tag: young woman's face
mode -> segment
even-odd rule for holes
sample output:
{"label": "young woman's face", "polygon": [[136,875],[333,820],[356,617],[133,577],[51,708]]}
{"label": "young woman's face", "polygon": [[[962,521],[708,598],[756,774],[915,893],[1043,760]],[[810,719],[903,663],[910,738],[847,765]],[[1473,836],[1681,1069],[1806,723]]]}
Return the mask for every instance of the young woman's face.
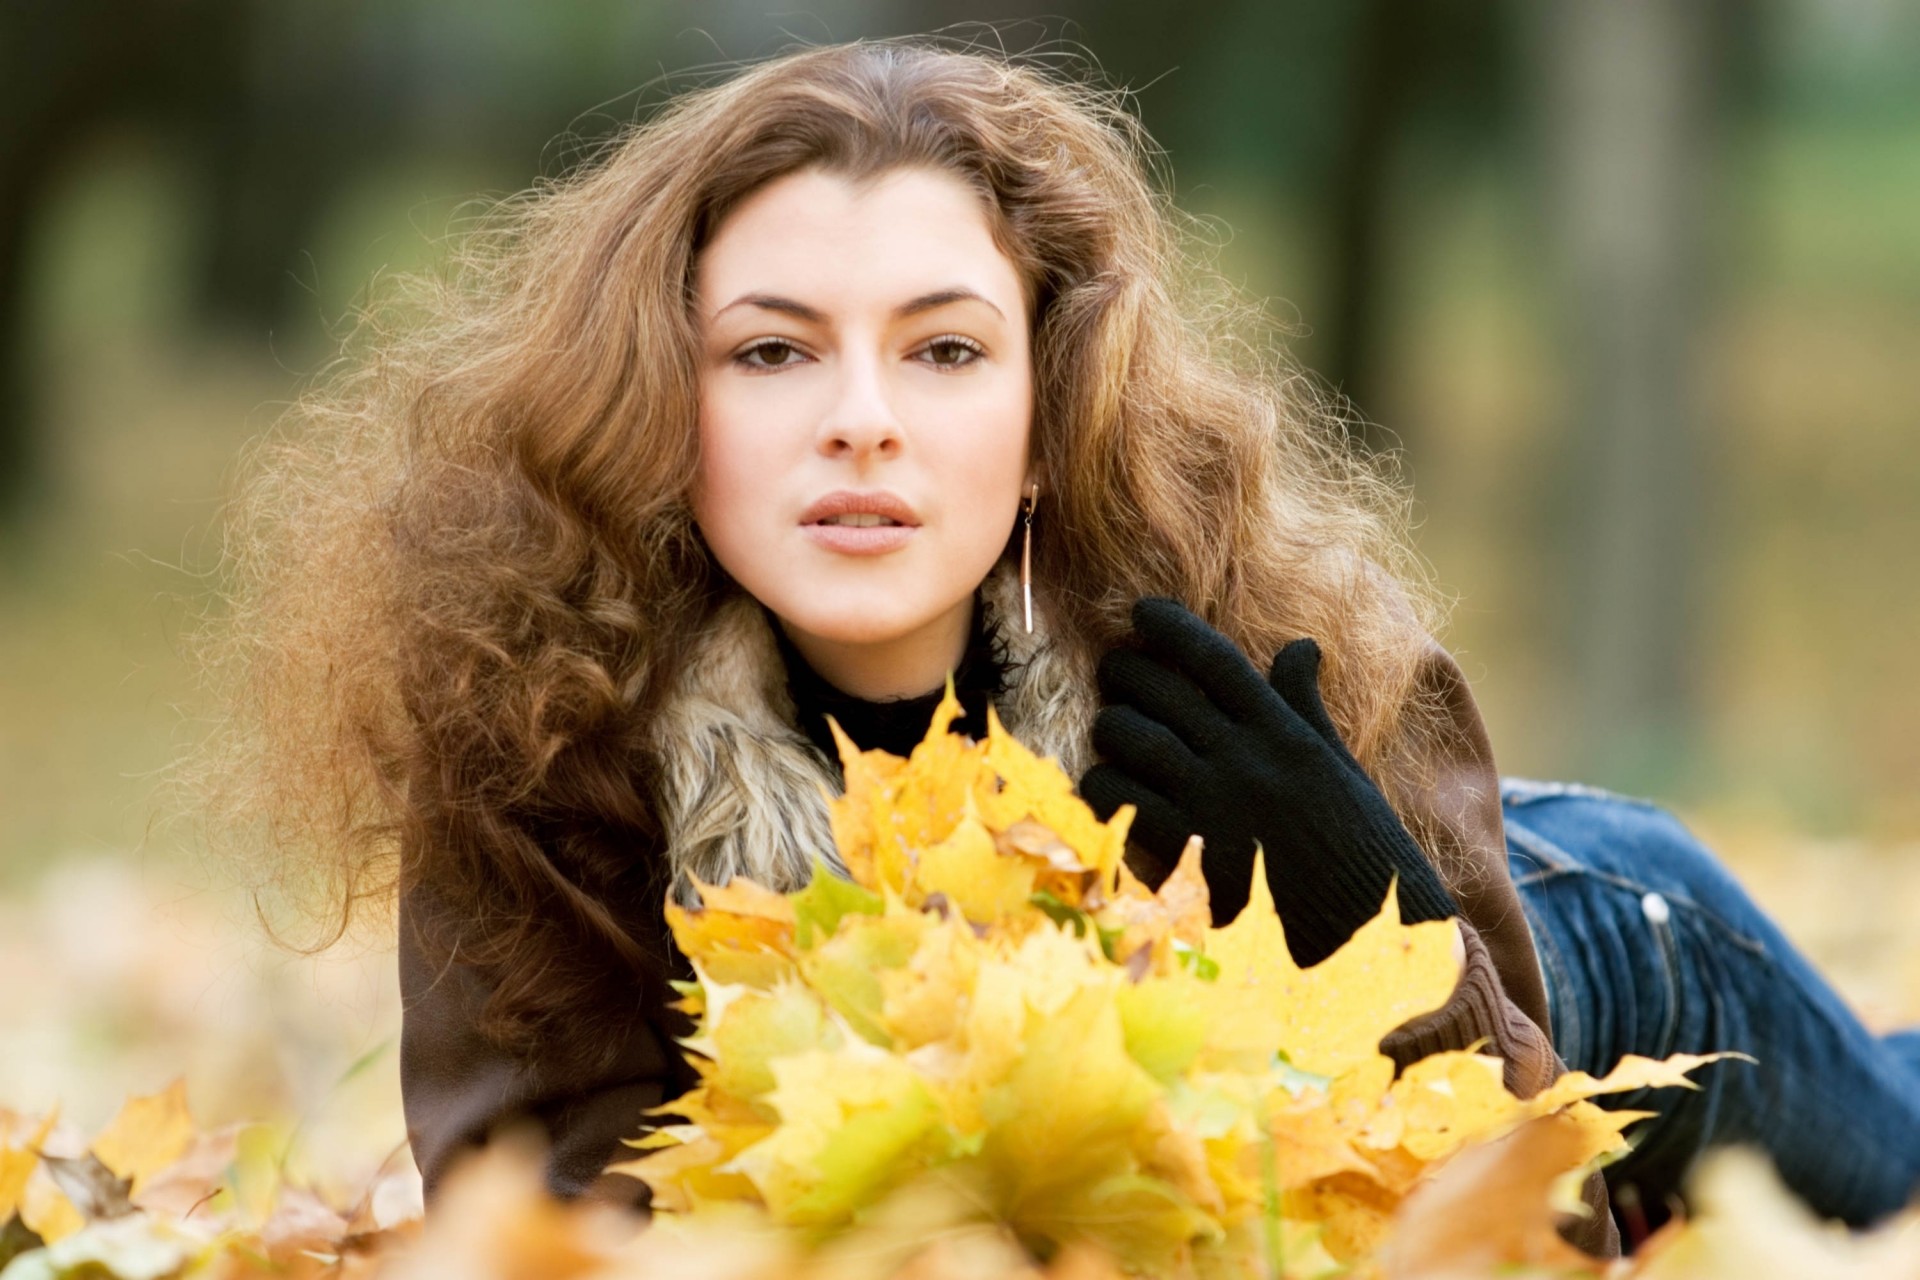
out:
{"label": "young woman's face", "polygon": [[964,642],[972,594],[1006,546],[1028,480],[1032,398],[1028,322],[1021,282],[1012,262],[995,246],[980,198],[959,179],[936,169],[905,169],[857,183],[813,169],[789,175],[755,193],[725,219],[697,265],[696,317],[703,339],[700,390],[700,458],[693,512],[712,553],[733,578],[777,615],[803,653],[832,680],[835,661],[918,649],[942,654],[928,681],[935,684]]}

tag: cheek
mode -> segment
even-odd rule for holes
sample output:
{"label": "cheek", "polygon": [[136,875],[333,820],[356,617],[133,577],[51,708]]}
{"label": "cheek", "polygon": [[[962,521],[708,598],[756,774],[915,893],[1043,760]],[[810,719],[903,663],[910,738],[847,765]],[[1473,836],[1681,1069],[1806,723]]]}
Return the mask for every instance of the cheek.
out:
{"label": "cheek", "polygon": [[975,406],[964,417],[951,423],[953,455],[946,460],[952,475],[965,476],[973,499],[991,502],[1005,498],[1008,492],[1023,490],[1031,459],[1032,396],[1024,384],[1013,386]]}
{"label": "cheek", "polygon": [[691,511],[710,544],[729,544],[735,540],[729,534],[732,526],[739,525],[741,513],[752,510],[751,493],[754,481],[750,465],[754,451],[746,447],[736,419],[725,413],[724,408],[708,409],[703,406],[698,423],[698,458],[690,499]]}
{"label": "cheek", "polygon": [[775,490],[806,451],[809,439],[808,424],[819,411],[811,398],[811,388],[789,377],[751,379],[720,377],[701,383],[697,431],[699,457],[695,481],[696,491],[706,490],[712,503],[722,491],[736,498],[750,498]]}
{"label": "cheek", "polygon": [[716,473],[722,462],[707,414],[703,410],[699,418],[696,433],[696,464],[689,499],[695,521],[704,526],[712,509],[716,490]]}
{"label": "cheek", "polygon": [[1022,387],[975,400],[964,413],[954,415],[942,423],[940,454],[929,462],[943,493],[943,509],[951,522],[940,551],[954,590],[971,590],[1004,552],[1015,526],[1031,466],[1031,396]]}

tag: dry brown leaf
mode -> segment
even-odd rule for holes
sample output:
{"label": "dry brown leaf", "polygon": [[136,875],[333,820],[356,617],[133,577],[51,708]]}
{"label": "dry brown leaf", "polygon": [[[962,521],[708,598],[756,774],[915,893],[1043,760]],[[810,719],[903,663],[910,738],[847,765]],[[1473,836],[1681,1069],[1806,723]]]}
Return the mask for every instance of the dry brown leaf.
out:
{"label": "dry brown leaf", "polygon": [[544,1161],[538,1144],[524,1135],[505,1135],[453,1169],[416,1242],[395,1260],[391,1275],[396,1280],[562,1280],[618,1274],[611,1269],[621,1247],[634,1236],[636,1217],[602,1204],[558,1202],[547,1193],[540,1174]]}
{"label": "dry brown leaf", "polygon": [[1600,1276],[1606,1265],[1572,1247],[1558,1236],[1551,1190],[1583,1149],[1585,1138],[1576,1122],[1558,1113],[1536,1118],[1499,1141],[1463,1151],[1408,1197],[1395,1216],[1394,1227],[1377,1258],[1387,1280],[1475,1280],[1523,1267],[1535,1267],[1563,1276]]}
{"label": "dry brown leaf", "polygon": [[263,1248],[269,1257],[281,1262],[301,1252],[336,1253],[347,1232],[346,1218],[310,1188],[292,1184],[283,1184],[272,1211],[259,1233]]}
{"label": "dry brown leaf", "polygon": [[91,1153],[76,1157],[42,1155],[40,1165],[69,1203],[85,1221],[89,1222],[126,1216],[134,1211],[128,1196],[130,1181],[118,1175]]}
{"label": "dry brown leaf", "polygon": [[147,1212],[183,1219],[195,1213],[223,1188],[224,1175],[237,1156],[240,1133],[250,1126],[239,1124],[194,1136],[186,1149],[176,1160],[153,1173],[132,1195],[134,1206]]}

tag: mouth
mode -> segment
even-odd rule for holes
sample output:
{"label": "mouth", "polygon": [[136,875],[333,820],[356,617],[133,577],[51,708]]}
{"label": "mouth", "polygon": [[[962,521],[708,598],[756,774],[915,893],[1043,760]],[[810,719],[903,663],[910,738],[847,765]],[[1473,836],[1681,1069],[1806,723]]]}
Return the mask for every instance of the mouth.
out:
{"label": "mouth", "polygon": [[860,557],[877,556],[901,550],[915,538],[921,522],[917,512],[904,499],[884,491],[836,491],[817,500],[802,513],[800,524],[808,538],[822,549],[836,555]]}
{"label": "mouth", "polygon": [[902,522],[873,513],[860,512],[830,517],[811,523],[826,527],[869,528],[876,527],[902,527]]}
{"label": "mouth", "polygon": [[802,513],[799,523],[805,526],[862,529],[900,527],[909,528],[918,527],[921,522],[913,507],[897,495],[884,491],[836,491],[819,498]]}

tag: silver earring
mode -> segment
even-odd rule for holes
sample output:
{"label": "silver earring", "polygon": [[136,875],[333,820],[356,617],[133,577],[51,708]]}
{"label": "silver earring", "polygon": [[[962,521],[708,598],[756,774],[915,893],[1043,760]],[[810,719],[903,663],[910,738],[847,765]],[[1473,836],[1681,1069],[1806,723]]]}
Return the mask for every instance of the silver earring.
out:
{"label": "silver earring", "polygon": [[1038,486],[1035,482],[1030,488],[1024,504],[1024,528],[1020,575],[1023,600],[1023,614],[1025,631],[1031,635],[1033,628],[1033,604],[1031,570],[1033,517],[1038,497]]}

